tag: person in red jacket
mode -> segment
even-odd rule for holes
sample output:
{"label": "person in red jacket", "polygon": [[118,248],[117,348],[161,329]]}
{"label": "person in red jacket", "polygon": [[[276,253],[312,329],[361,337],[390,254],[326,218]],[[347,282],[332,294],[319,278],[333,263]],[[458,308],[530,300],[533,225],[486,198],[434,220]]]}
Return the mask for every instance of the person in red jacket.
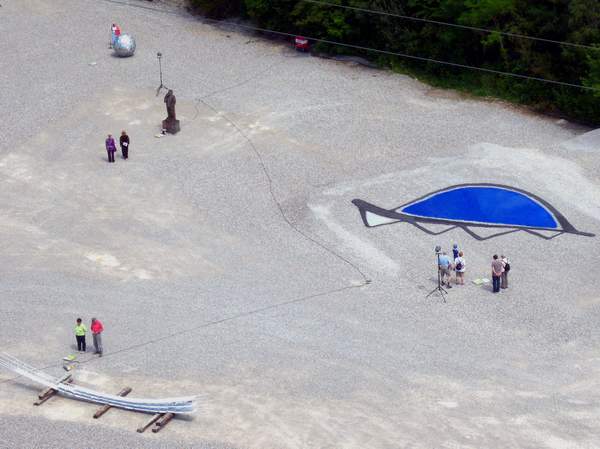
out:
{"label": "person in red jacket", "polygon": [[99,354],[101,358],[103,353],[102,337],[102,333],[104,329],[102,324],[97,318],[92,318],[91,323],[91,329],[93,336],[93,342],[95,349],[95,354]]}
{"label": "person in red jacket", "polygon": [[121,33],[119,26],[113,23],[111,27],[111,33],[110,48],[114,48],[117,40]]}

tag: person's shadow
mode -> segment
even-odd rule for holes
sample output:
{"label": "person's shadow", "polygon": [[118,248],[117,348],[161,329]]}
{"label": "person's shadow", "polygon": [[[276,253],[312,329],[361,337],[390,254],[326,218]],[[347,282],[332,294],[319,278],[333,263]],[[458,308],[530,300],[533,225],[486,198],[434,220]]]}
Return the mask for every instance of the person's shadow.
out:
{"label": "person's shadow", "polygon": [[[79,353],[78,349],[76,344],[71,344],[70,347],[75,353]],[[90,352],[90,348],[87,343],[87,339],[86,342],[86,351],[84,353]]]}

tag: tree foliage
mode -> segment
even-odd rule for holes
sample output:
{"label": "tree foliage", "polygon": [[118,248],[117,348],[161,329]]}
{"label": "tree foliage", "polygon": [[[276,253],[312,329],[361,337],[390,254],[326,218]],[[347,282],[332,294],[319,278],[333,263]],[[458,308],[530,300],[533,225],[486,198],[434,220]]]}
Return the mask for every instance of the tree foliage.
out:
{"label": "tree foliage", "polygon": [[[211,16],[241,16],[264,28],[328,40],[513,73],[583,85],[600,89],[600,1],[594,0],[325,0],[330,3],[497,31],[489,33],[317,4],[302,0],[189,0]],[[535,81],[512,78],[378,54],[337,46],[318,44],[319,49],[330,52],[355,53],[376,60],[380,64],[423,75],[431,82],[487,95],[494,95],[528,104],[546,111],[558,111],[572,118],[591,123],[600,123],[600,92],[560,86]],[[501,33],[533,36],[556,41],[563,41],[599,47],[593,50],[510,36]]]}

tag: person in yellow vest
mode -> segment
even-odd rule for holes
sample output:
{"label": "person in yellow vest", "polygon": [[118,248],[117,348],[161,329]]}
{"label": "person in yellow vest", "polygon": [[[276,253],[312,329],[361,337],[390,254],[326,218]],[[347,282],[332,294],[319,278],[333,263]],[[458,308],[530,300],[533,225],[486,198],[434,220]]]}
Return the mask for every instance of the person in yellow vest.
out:
{"label": "person in yellow vest", "polygon": [[86,326],[82,323],[82,319],[78,318],[76,321],[75,333],[77,344],[78,351],[82,352],[86,352],[86,334],[87,330]]}

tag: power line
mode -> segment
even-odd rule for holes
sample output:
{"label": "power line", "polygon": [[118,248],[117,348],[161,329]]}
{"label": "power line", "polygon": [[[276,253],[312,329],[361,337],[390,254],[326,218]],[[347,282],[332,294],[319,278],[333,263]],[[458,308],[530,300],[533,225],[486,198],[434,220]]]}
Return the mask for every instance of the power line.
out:
{"label": "power line", "polygon": [[[577,88],[590,91],[600,92],[600,88],[589,87],[582,85],[558,81],[484,68],[455,63],[400,53],[343,43],[305,36],[309,39],[315,41],[329,44],[400,57],[466,69],[505,76],[542,82],[569,87]],[[548,40],[528,36],[502,32],[473,27],[468,27],[460,25],[417,18],[370,10],[363,10],[366,12],[370,12],[390,15],[413,20],[428,22],[492,33],[495,32],[506,35],[544,41],[596,50],[600,50],[600,47],[592,47],[579,44]],[[226,20],[220,20],[203,17],[202,21],[222,24],[234,27],[291,37],[297,36],[297,34],[283,32],[236,23],[230,22]],[[105,0],[103,1],[119,4],[125,6],[135,7],[170,14],[180,14],[175,11],[171,11],[134,4],[127,3],[117,0]],[[298,0],[302,1],[360,10],[360,8],[343,6],[316,0]]]}
{"label": "power line", "polygon": [[[378,53],[393,56],[416,60],[423,62],[428,62],[460,68],[522,79],[543,82],[551,84],[600,92],[600,88],[596,88],[587,86],[537,77],[513,73],[456,63],[418,56],[367,47],[351,44],[347,44],[339,42],[302,35],[307,39],[318,42]],[[290,37],[294,37],[298,34],[289,33],[237,23],[230,22],[225,20],[212,19],[203,17],[203,21],[216,23],[246,29]],[[313,1],[311,0],[302,0],[305,1]]]}
{"label": "power line", "polygon": [[299,0],[299,1],[321,5],[374,14],[393,17],[402,19],[434,24],[481,32],[490,33],[496,33],[504,36],[522,39],[526,39],[565,46],[595,50],[600,50],[600,47],[596,47],[588,45],[542,38],[515,33],[506,32],[477,27],[462,25],[454,23],[445,22],[391,13],[379,10],[374,10],[363,8],[337,4],[318,0]]}
{"label": "power line", "polygon": [[130,7],[147,10],[167,14],[183,16],[183,14],[179,10],[175,9],[166,9],[163,7],[153,7],[135,3],[131,3],[127,0],[122,1],[118,0],[102,0],[109,3],[116,4],[122,6]]}

